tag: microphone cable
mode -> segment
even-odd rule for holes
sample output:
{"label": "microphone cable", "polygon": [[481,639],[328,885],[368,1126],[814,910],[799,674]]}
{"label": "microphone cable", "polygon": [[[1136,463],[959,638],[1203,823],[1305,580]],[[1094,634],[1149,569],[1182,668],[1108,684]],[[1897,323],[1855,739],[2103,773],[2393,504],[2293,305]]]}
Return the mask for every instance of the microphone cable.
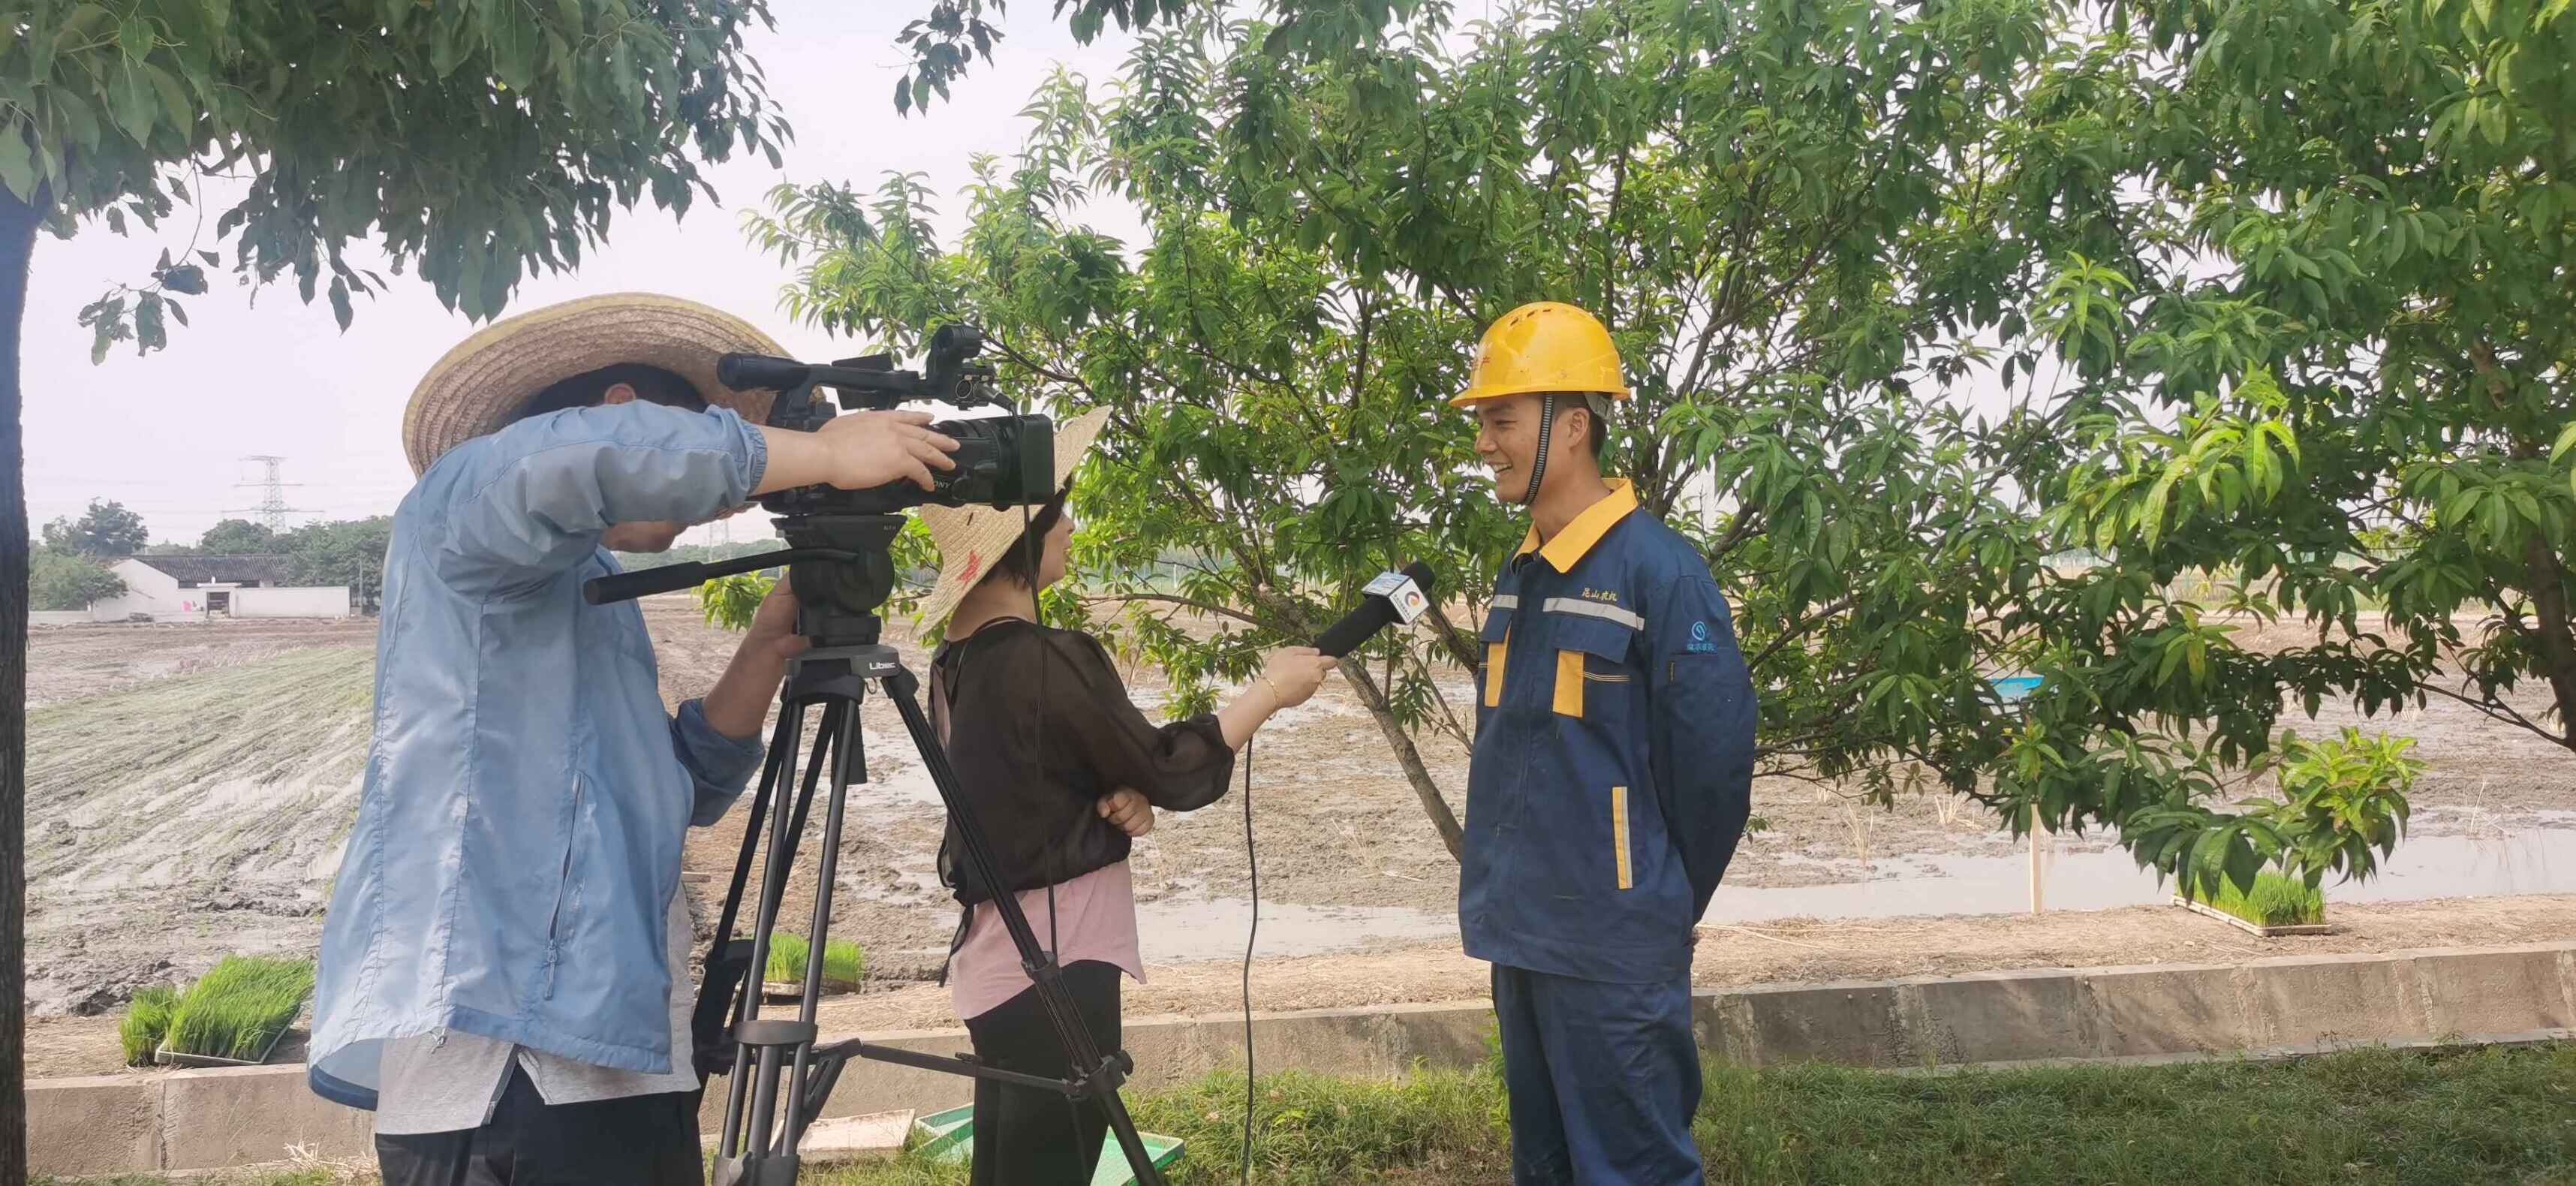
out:
{"label": "microphone cable", "polygon": [[1245,1044],[1246,1078],[1246,1100],[1241,1168],[1242,1186],[1249,1186],[1253,1147],[1253,1118],[1256,1090],[1250,991],[1250,974],[1260,918],[1257,858],[1254,842],[1252,800],[1253,736],[1247,736],[1243,754],[1244,766],[1243,794],[1244,832],[1250,888],[1251,915],[1242,967],[1242,1008]]}

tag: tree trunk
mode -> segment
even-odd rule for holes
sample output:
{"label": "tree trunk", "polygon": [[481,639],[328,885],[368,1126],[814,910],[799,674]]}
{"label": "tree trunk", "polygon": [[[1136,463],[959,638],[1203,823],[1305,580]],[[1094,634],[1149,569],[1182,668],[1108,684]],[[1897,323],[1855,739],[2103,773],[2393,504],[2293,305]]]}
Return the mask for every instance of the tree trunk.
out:
{"label": "tree trunk", "polygon": [[25,700],[31,546],[25,505],[20,376],[21,329],[34,236],[39,222],[38,210],[0,186],[0,1182],[26,1182],[28,1169],[26,1092],[24,1075],[25,971],[24,878]]}
{"label": "tree trunk", "polygon": [[2530,582],[2537,640],[2537,665],[2551,687],[2559,716],[2561,744],[2576,750],[2576,624],[2572,624],[2565,567],[2543,537],[2535,533],[2527,537],[2524,558]]}
{"label": "tree trunk", "polygon": [[1361,663],[1345,663],[1339,668],[1370,711],[1405,772],[1419,802],[1453,859],[1463,859],[1463,835],[1461,826],[1431,776],[1410,735],[1392,713],[1384,694]]}

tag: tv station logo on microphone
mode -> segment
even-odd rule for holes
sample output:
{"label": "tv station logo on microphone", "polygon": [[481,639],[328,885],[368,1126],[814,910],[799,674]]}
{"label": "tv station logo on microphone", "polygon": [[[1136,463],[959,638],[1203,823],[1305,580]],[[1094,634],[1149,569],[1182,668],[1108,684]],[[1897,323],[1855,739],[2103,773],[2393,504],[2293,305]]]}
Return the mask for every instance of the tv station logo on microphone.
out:
{"label": "tv station logo on microphone", "polygon": [[1427,597],[1412,578],[1401,572],[1382,573],[1363,589],[1364,594],[1384,598],[1396,611],[1399,618],[1408,626],[1429,610]]}

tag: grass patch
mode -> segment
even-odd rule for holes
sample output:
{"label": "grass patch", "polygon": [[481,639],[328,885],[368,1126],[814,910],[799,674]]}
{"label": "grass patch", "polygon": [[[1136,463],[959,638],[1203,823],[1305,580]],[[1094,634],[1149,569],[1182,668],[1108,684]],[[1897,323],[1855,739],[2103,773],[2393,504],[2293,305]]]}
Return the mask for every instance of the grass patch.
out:
{"label": "grass patch", "polygon": [[[2324,904],[2321,890],[2276,872],[2266,870],[2258,873],[2251,890],[2239,890],[2232,880],[2221,878],[2217,892],[2205,904],[2261,926],[2311,925],[2324,922]],[[2200,900],[2186,888],[2186,896]]]}
{"label": "grass patch", "polygon": [[[2163,1067],[2081,1067],[1912,1077],[1821,1065],[1754,1070],[1712,1065],[1694,1130],[1713,1183],[2102,1183],[2162,1186],[2177,1182],[2422,1184],[2576,1182],[2576,1044],[2449,1053],[2366,1050],[2283,1063],[2215,1062]],[[1395,1082],[1337,1080],[1294,1072],[1262,1077],[1254,1180],[1274,1186],[1364,1182],[1413,1186],[1509,1180],[1508,1128],[1500,1079],[1490,1066],[1467,1072],[1421,1072]],[[1242,1079],[1221,1073],[1132,1103],[1140,1128],[1185,1138],[1189,1150],[1172,1175],[1183,1186],[1235,1183],[1242,1121]],[[906,1156],[886,1165],[805,1171],[806,1186],[965,1186],[967,1171]],[[261,1179],[260,1186],[320,1186],[311,1177]]]}
{"label": "grass patch", "polygon": [[154,985],[136,992],[118,1026],[119,1039],[125,1066],[142,1067],[152,1065],[154,1054],[167,1033],[171,1019],[180,1001],[178,990],[168,985]]}
{"label": "grass patch", "polygon": [[228,956],[180,997],[168,1023],[168,1041],[172,1051],[240,1060],[258,1060],[301,1010],[314,985],[314,967],[312,961],[234,956]]}
{"label": "grass patch", "polygon": [[[764,978],[768,982],[802,984],[810,955],[810,944],[805,936],[781,932],[771,936]],[[823,965],[824,984],[855,988],[860,986],[865,966],[863,953],[858,945],[848,940],[827,941]]]}

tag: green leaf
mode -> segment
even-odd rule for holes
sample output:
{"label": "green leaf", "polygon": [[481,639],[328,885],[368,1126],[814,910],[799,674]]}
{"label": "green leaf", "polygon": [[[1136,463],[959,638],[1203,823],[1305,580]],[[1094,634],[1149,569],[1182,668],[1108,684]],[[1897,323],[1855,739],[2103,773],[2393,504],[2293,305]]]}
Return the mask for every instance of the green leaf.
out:
{"label": "green leaf", "polygon": [[135,311],[137,354],[141,355],[166,346],[166,333],[161,314],[162,298],[156,293],[147,292],[142,296]]}
{"label": "green leaf", "polygon": [[328,293],[331,306],[338,326],[344,332],[350,327],[353,317],[349,288],[344,280],[335,277],[329,287]]}
{"label": "green leaf", "polygon": [[523,4],[515,1],[495,6],[492,19],[487,29],[495,75],[512,91],[525,91],[534,86],[544,49],[543,31],[533,20]]}
{"label": "green leaf", "polygon": [[2562,460],[2571,449],[2576,449],[2576,421],[2571,421],[2561,432],[2550,454],[2550,460],[2554,464]]}
{"label": "green leaf", "polygon": [[142,67],[163,103],[171,127],[184,131],[193,127],[196,119],[195,110],[180,82],[158,66],[146,63]]}
{"label": "green leaf", "polygon": [[2224,853],[2224,870],[2228,879],[2241,892],[2250,893],[2263,862],[2252,844],[2240,831],[2230,831]]}
{"label": "green leaf", "polygon": [[107,96],[112,121],[137,145],[147,144],[157,114],[156,101],[150,81],[143,71],[131,62],[118,61]]}
{"label": "green leaf", "polygon": [[33,147],[13,122],[0,125],[0,184],[22,202],[32,201],[38,184],[38,171]]}

